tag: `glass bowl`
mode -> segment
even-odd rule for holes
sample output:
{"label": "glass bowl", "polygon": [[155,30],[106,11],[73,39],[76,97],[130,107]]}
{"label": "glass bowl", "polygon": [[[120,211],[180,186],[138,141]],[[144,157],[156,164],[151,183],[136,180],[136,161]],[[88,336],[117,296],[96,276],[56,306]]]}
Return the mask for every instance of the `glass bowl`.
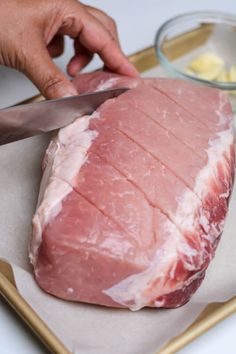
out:
{"label": "glass bowl", "polygon": [[[165,72],[168,76],[191,80],[197,83],[203,84],[224,90],[229,93],[232,104],[236,109],[236,78],[229,75],[232,70],[236,70],[236,16],[230,14],[215,12],[195,12],[178,16],[171,19],[164,23],[158,30],[155,40],[155,48],[158,59]],[[225,76],[223,82],[220,77],[210,79],[211,75],[203,75],[193,71],[190,64],[194,62],[197,66],[202,65],[209,68],[209,55],[219,61],[219,62],[230,81]]]}

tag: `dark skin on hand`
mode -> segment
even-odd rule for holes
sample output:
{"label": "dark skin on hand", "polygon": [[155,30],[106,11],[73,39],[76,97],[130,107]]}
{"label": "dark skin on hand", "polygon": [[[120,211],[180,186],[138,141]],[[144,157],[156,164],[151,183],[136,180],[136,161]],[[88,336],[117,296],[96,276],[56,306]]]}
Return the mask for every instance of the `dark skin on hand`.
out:
{"label": "dark skin on hand", "polygon": [[74,41],[75,54],[68,64],[67,70],[69,75],[73,77],[91,61],[94,53],[98,54],[104,63],[104,66],[111,71],[123,75],[134,77],[138,75],[137,71],[122,52],[120,46],[115,22],[105,13],[95,8],[84,5],[76,0],[0,0],[0,64],[16,69],[24,73],[37,87],[46,98],[51,99],[63,97],[78,94],[70,81],[60,70],[55,64],[51,57],[59,56],[63,52],[64,40],[64,36],[70,36]]}

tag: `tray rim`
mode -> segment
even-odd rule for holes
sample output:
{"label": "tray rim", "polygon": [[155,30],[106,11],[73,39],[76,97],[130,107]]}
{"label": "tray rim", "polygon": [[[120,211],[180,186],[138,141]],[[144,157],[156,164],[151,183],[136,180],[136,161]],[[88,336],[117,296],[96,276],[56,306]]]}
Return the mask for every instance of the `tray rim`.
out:
{"label": "tray rim", "polygon": [[[57,336],[37,314],[33,309],[26,301],[17,289],[12,268],[11,265],[4,261],[0,260],[0,294],[8,303],[12,309],[16,312],[29,328],[41,341],[50,352],[61,354],[70,354],[72,353],[68,350]],[[193,323],[184,331],[179,335],[171,340],[154,354],[173,354],[205,333],[219,323],[231,315],[236,312],[236,296],[225,302],[208,304]]]}
{"label": "tray rim", "polygon": [[[23,320],[29,327],[39,338],[42,342],[52,353],[65,354],[71,354],[60,340],[49,328],[24,299],[17,290],[12,269],[10,265],[0,260],[0,295],[9,303],[12,308]],[[193,323],[183,332],[178,336],[169,341],[162,349],[154,354],[172,354],[179,350],[189,343],[232,314],[236,312],[236,296],[226,302],[209,304],[205,308]],[[134,63],[140,72],[150,69],[159,64],[155,54],[154,46],[150,46],[139,51],[129,56],[130,61]],[[170,42],[170,49],[175,47],[177,45],[177,58],[182,52],[186,52],[186,48],[180,49],[179,44],[184,36],[179,36]],[[44,100],[43,96],[39,94],[21,102],[18,104],[37,102]],[[187,40],[192,42],[194,46],[199,40],[194,37],[198,34],[193,31],[187,35]],[[203,37],[199,41],[203,41],[207,33],[203,33]]]}

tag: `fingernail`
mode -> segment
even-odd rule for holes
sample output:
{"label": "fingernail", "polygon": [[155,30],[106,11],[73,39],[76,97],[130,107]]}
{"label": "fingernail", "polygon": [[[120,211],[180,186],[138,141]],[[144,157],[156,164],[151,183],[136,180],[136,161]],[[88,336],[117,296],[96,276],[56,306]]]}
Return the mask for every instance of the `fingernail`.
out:
{"label": "fingernail", "polygon": [[128,61],[127,63],[126,70],[127,71],[129,76],[135,77],[139,76],[139,72],[138,71],[132,63]]}
{"label": "fingernail", "polygon": [[78,92],[74,92],[76,93],[67,93],[62,96],[62,98],[71,97],[78,95]]}
{"label": "fingernail", "polygon": [[71,89],[67,91],[66,90],[62,97],[69,97],[73,96],[78,95],[78,93],[76,89],[72,90],[74,89],[71,90]]}
{"label": "fingernail", "polygon": [[139,76],[139,72],[138,71],[133,64],[129,63],[131,64],[131,69],[133,73],[135,76]]}

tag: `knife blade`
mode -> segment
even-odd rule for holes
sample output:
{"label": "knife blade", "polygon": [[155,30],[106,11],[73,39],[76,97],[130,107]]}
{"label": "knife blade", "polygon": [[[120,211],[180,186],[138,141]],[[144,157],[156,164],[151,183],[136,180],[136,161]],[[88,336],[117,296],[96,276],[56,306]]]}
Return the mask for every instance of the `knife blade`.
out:
{"label": "knife blade", "polygon": [[0,110],[0,145],[6,144],[15,141],[61,128],[71,123],[76,119],[84,115],[90,114],[96,110],[99,106],[107,100],[118,96],[128,90],[128,88],[119,88],[83,94],[76,96],[68,97],[60,99],[46,101],[35,103],[16,106],[3,109]]}

